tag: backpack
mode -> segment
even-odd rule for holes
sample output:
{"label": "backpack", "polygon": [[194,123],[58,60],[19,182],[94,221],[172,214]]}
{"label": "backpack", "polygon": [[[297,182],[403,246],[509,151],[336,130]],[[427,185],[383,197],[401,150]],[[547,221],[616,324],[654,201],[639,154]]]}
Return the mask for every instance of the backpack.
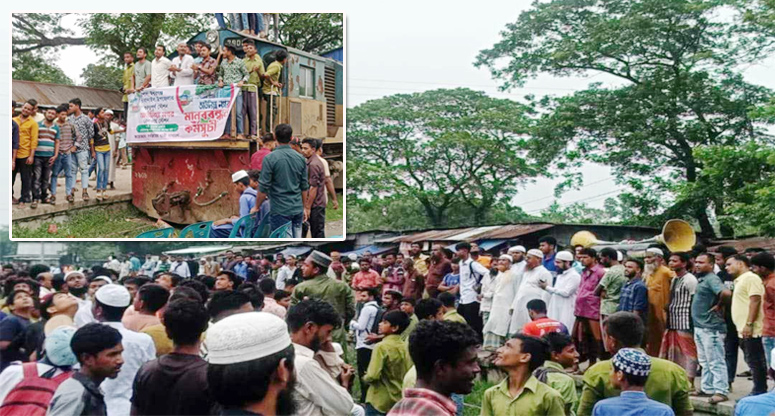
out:
{"label": "backpack", "polygon": [[37,363],[23,363],[23,378],[9,393],[0,407],[0,416],[45,416],[52,398],[58,386],[73,375],[73,371],[68,371],[52,378],[46,378],[38,376]]}
{"label": "backpack", "polygon": [[557,373],[568,374],[563,371],[553,368],[543,367],[543,366],[536,369],[533,374],[539,381],[546,384],[547,382],[549,372],[550,373]]}
{"label": "backpack", "polygon": [[[382,320],[383,317],[386,312],[386,309],[381,307],[377,306],[377,312],[375,316],[374,321],[372,324],[371,328],[369,328],[369,333],[379,334],[379,324]],[[367,343],[369,343],[368,340]]]}
{"label": "backpack", "polygon": [[469,268],[470,276],[472,276],[476,279],[476,283],[474,287],[476,293],[481,293],[482,285],[482,281],[483,275],[479,274],[474,271],[473,266],[474,260],[472,260],[469,264]]}

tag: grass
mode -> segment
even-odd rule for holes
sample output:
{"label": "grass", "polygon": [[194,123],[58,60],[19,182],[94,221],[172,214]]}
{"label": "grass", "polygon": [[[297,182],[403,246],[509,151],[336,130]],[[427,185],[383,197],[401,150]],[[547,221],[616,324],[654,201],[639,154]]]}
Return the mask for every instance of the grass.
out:
{"label": "grass", "polygon": [[326,222],[339,221],[343,219],[343,209],[344,211],[343,197],[342,193],[337,193],[337,199],[340,205],[338,210],[333,210],[333,204],[331,199],[329,199],[326,210]]}
{"label": "grass", "polygon": [[463,416],[479,416],[481,411],[481,405],[485,391],[495,385],[483,380],[479,380],[475,382],[474,387],[471,393],[465,396]]}
{"label": "grass", "polygon": [[[130,238],[145,231],[155,229],[154,222],[148,218],[145,214],[134,207],[130,207],[120,209],[105,209],[104,207],[81,210],[72,214],[65,220],[60,223],[53,220],[46,221],[37,228],[32,228],[21,225],[13,225],[13,238]],[[49,228],[52,224],[56,224],[57,229],[56,233],[50,233]]]}

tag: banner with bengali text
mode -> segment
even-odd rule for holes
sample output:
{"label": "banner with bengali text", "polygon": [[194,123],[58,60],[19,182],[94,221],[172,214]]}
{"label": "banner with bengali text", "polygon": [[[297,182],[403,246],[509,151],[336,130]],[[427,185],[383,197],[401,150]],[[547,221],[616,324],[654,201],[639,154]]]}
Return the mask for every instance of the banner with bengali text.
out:
{"label": "banner with bengali text", "polygon": [[153,88],[129,95],[127,126],[127,143],[194,141],[208,141],[217,139],[222,136],[229,118],[229,113],[236,100],[235,93],[239,90],[235,83],[219,88],[215,85],[196,85]]}

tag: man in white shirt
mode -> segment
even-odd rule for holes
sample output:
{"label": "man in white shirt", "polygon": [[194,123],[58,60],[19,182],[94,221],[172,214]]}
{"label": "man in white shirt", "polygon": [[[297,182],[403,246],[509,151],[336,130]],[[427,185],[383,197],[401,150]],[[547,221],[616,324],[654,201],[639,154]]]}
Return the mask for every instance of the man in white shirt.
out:
{"label": "man in white shirt", "polygon": [[514,284],[517,289],[519,288],[525,268],[526,264],[525,259],[526,250],[524,246],[518,245],[519,246],[509,247],[508,254],[512,256],[513,262],[512,260],[511,272],[514,277]]}
{"label": "man in white shirt", "polygon": [[468,323],[477,334],[480,340],[482,339],[483,322],[480,313],[479,289],[477,288],[482,282],[490,279],[490,274],[489,270],[479,263],[473,260],[470,256],[471,245],[467,242],[463,242],[456,245],[457,254],[460,259],[460,298],[458,308],[458,312],[465,318]]}
{"label": "man in white shirt", "polygon": [[534,299],[542,299],[545,303],[549,296],[540,286],[540,281],[552,283],[552,275],[542,264],[544,253],[538,249],[532,249],[527,252],[525,270],[522,276],[521,282],[511,307],[512,313],[512,317],[508,332],[509,336],[520,332],[524,326],[532,320],[528,312],[527,303]]}
{"label": "man in white shirt", "polygon": [[151,62],[152,66],[151,73],[151,88],[169,87],[169,77],[170,73],[169,69],[172,63],[166,56],[166,49],[162,44],[156,47],[154,54],[156,58]]}
{"label": "man in white shirt", "polygon": [[550,294],[550,296],[547,307],[547,316],[564,324],[567,328],[572,329],[575,322],[574,310],[576,301],[576,296],[581,280],[581,276],[573,266],[574,259],[574,255],[567,251],[561,251],[556,253],[555,262],[558,274],[553,286],[548,282],[539,281],[539,286]]}
{"label": "man in white shirt", "polygon": [[97,320],[119,331],[122,337],[121,342],[123,349],[122,357],[124,362],[118,376],[114,379],[105,379],[100,386],[103,392],[108,415],[129,415],[131,410],[131,399],[133,391],[133,382],[137,372],[143,364],[156,358],[156,352],[154,342],[149,335],[126,329],[121,322],[124,313],[132,301],[131,296],[125,287],[114,284],[109,284],[101,287],[96,291],[92,312]]}
{"label": "man in white shirt", "polygon": [[188,54],[189,50],[188,45],[184,42],[182,42],[177,45],[178,56],[172,60],[172,64],[169,68],[170,76],[174,81],[174,86],[185,85],[194,85],[194,71],[192,67],[194,60],[192,56]]}
{"label": "man in white shirt", "polygon": [[307,299],[291,307],[286,317],[295,351],[295,358],[294,362],[297,382],[293,392],[298,406],[297,414],[310,416],[327,415],[365,415],[364,409],[355,404],[347,389],[352,381],[354,373],[352,366],[346,365],[338,380],[334,380],[313,357],[322,344],[330,338],[333,330],[341,325],[341,317],[331,304],[318,299]]}
{"label": "man in white shirt", "polygon": [[156,267],[157,262],[152,260],[152,256],[150,255],[146,255],[146,260],[144,264],[142,265],[141,270],[141,274],[148,276],[152,275]]}
{"label": "man in white shirt", "polygon": [[170,268],[170,272],[174,273],[182,278],[186,279],[191,277],[190,269],[187,263],[182,256],[177,256],[175,261],[171,264]]}
{"label": "man in white shirt", "polygon": [[292,278],[297,268],[296,265],[296,260],[295,256],[291,255],[285,256],[286,264],[280,268],[277,277],[276,285],[278,290],[285,290],[286,281]]}

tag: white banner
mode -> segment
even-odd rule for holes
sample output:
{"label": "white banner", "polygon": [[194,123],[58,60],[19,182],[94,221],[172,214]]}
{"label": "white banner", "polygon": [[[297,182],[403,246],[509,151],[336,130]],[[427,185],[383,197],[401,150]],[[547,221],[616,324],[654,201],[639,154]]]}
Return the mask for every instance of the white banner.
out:
{"label": "white banner", "polygon": [[229,113],[236,100],[236,94],[239,90],[235,83],[219,88],[215,85],[196,85],[153,88],[129,95],[129,108],[127,120],[127,143],[160,142],[193,141],[208,141],[217,139],[222,136],[229,118]]}

